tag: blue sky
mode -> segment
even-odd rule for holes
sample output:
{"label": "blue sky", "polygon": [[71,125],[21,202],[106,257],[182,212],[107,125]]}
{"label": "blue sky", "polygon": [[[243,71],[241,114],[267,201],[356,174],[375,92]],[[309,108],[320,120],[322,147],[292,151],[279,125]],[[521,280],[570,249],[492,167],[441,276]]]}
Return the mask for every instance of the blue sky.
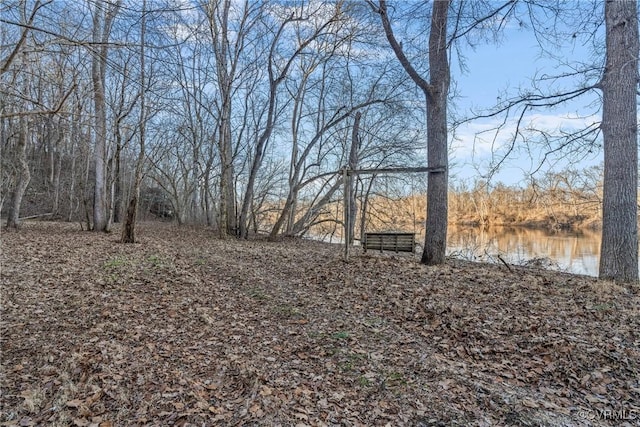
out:
{"label": "blue sky", "polygon": [[[498,95],[505,94],[516,95],[518,87],[530,87],[532,77],[537,74],[556,74],[559,70],[557,61],[540,54],[540,49],[531,31],[513,28],[506,30],[503,42],[497,45],[482,43],[474,50],[468,49],[465,54],[468,70],[466,74],[461,73],[456,58],[452,58],[451,72],[460,96],[454,100],[458,116],[470,108],[490,108],[496,104]],[[479,174],[486,173],[493,151],[505,146],[515,130],[515,122],[508,123],[502,133],[487,132],[477,136],[478,131],[490,129],[503,120],[503,116],[490,119],[478,119],[456,131],[457,139],[452,142],[452,179],[473,181]],[[600,120],[597,107],[587,105],[597,99],[596,94],[591,93],[577,101],[551,110],[539,110],[525,115],[525,124],[543,130],[576,129]],[[509,185],[521,183],[525,175],[538,167],[539,161],[535,158],[541,153],[534,150],[530,155],[520,148],[492,179]],[[602,150],[595,149],[591,155],[573,164],[560,157],[552,158],[545,170],[552,166],[557,170],[571,166],[579,168],[601,163],[602,159]],[[576,61],[588,61],[590,57],[589,49],[576,43],[567,43],[566,48],[558,53],[569,62]],[[580,84],[576,81],[565,81],[565,84]]]}

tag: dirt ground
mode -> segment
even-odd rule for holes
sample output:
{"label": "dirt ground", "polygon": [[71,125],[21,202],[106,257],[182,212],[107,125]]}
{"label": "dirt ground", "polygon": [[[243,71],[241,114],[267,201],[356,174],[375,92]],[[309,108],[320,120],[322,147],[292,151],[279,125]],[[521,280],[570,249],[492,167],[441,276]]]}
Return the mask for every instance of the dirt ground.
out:
{"label": "dirt ground", "polygon": [[339,246],[298,240],[276,242],[218,239],[211,230],[145,223],[139,227],[140,244],[118,244],[119,235],[82,232],[77,224],[29,222],[18,232],[1,232],[1,317],[0,426],[101,426],[155,425],[412,426],[629,426],[640,425],[640,289],[557,272],[449,260],[446,265],[429,267],[419,264],[417,256],[360,252],[356,249],[349,263],[343,262]]}

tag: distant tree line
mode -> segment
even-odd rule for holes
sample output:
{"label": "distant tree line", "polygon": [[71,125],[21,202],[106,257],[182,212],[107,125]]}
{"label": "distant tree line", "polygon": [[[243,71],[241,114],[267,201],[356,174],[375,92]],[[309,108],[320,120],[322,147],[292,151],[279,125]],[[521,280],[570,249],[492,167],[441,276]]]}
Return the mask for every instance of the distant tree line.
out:
{"label": "distant tree line", "polygon": [[[583,169],[572,169],[562,172],[549,172],[525,185],[507,185],[500,183],[491,184],[484,180],[476,180],[472,184],[460,183],[449,188],[449,224],[455,226],[487,227],[510,226],[538,228],[550,231],[579,231],[585,229],[600,230],[602,226],[602,166],[594,166]],[[358,212],[354,235],[359,239],[365,231],[407,231],[424,234],[426,203],[423,185],[415,185],[419,180],[397,179],[377,179],[368,192],[356,191]],[[343,215],[342,200],[335,200],[319,217],[316,225],[302,232],[315,238],[338,241],[343,237],[341,222]],[[268,230],[273,219],[266,214],[259,221],[264,230]]]}
{"label": "distant tree line", "polygon": [[595,166],[583,169],[571,169],[561,172],[548,172],[535,179],[532,178],[526,186],[517,185],[509,186],[499,183],[493,185],[484,180],[477,180],[470,186],[462,184],[453,189],[450,200],[451,222],[462,225],[476,225],[480,226],[499,225],[517,225],[546,228],[553,230],[570,230],[584,228],[600,229],[602,225],[602,197],[603,191],[601,166]]}

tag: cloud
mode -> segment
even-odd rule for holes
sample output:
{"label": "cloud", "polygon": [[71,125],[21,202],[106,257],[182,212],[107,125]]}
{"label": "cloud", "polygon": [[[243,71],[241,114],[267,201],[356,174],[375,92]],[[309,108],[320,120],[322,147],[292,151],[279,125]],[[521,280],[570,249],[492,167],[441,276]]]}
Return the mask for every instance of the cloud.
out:
{"label": "cloud", "polygon": [[460,160],[466,160],[476,158],[485,158],[500,152],[510,145],[518,131],[517,140],[521,141],[538,136],[542,133],[553,135],[575,131],[592,126],[600,121],[600,115],[581,116],[570,112],[561,114],[532,114],[524,116],[518,125],[518,120],[514,118],[504,122],[498,118],[483,119],[470,122],[457,128],[451,145],[453,158]]}

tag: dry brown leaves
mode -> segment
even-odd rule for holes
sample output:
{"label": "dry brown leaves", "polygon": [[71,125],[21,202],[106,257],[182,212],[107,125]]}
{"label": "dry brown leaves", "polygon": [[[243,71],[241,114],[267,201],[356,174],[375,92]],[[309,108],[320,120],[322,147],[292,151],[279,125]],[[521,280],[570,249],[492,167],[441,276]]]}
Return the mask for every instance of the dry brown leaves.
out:
{"label": "dry brown leaves", "polygon": [[141,228],[142,243],[130,245],[117,244],[117,236],[84,232],[71,224],[29,223],[21,231],[2,233],[1,390],[0,426],[53,425],[97,426],[144,425],[295,425],[300,426],[439,425],[637,425],[640,415],[640,299],[636,290],[567,274],[452,261],[437,267],[422,266],[412,256],[356,253],[348,264],[342,261],[340,247],[294,240],[281,242],[218,240],[210,230],[148,224]]}

